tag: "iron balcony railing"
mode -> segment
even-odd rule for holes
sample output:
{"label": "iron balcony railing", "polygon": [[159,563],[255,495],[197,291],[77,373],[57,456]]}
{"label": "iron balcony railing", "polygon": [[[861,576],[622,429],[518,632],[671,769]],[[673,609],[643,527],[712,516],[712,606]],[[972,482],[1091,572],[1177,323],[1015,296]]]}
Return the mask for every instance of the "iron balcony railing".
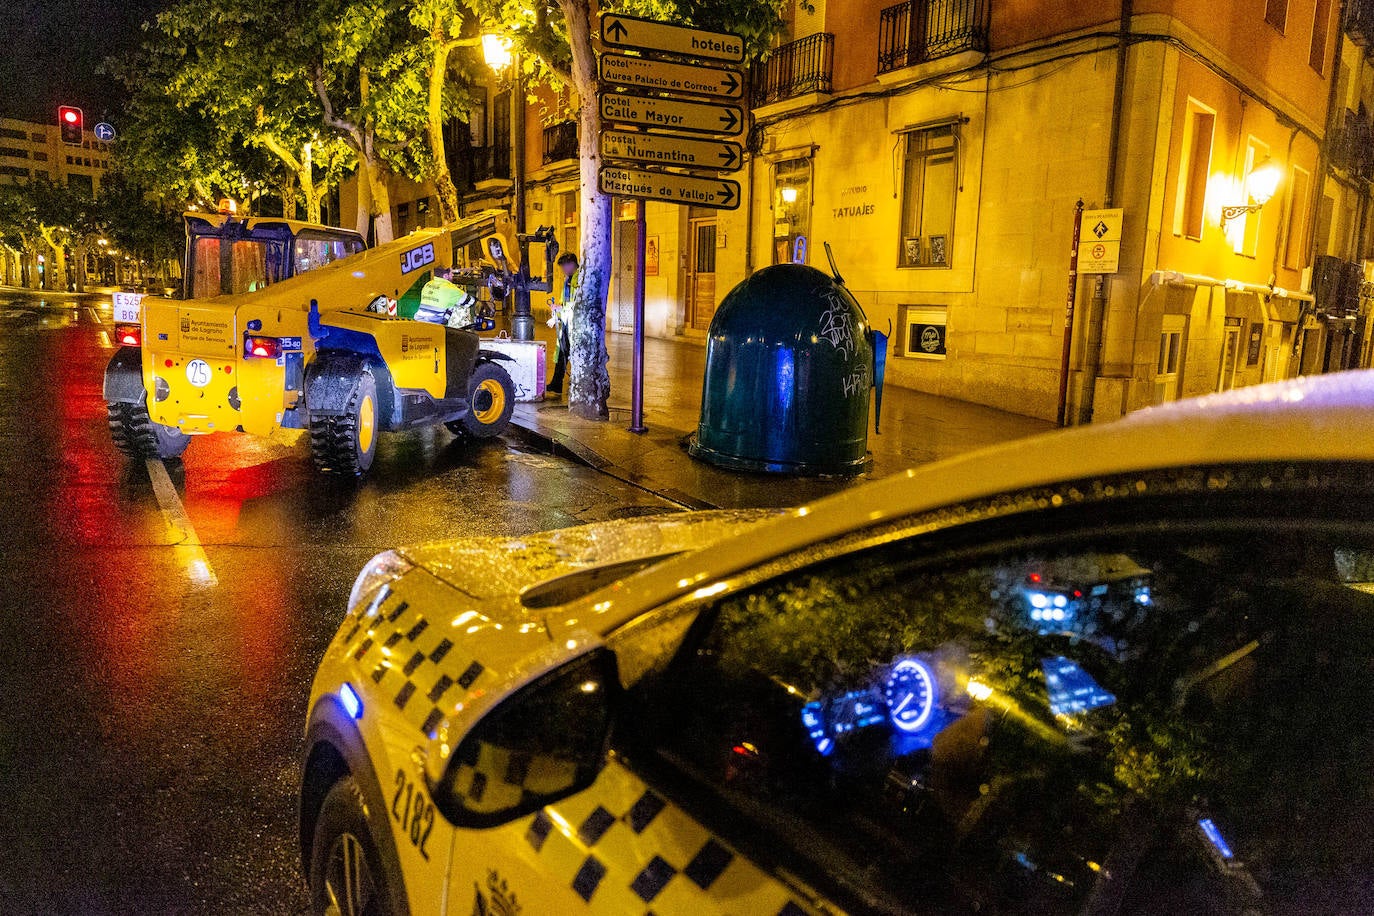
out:
{"label": "iron balcony railing", "polygon": [[511,176],[511,163],[510,148],[501,146],[489,146],[471,148],[471,180],[473,184],[489,180],[509,180]]}
{"label": "iron balcony railing", "polygon": [[986,51],[988,47],[988,31],[990,0],[908,0],[882,10],[880,14],[878,72],[884,73],[966,51]]}
{"label": "iron balcony railing", "polygon": [[577,158],[579,154],[577,125],[575,121],[568,120],[543,128],[543,164],[548,165],[556,162]]}
{"label": "iron balcony railing", "polygon": [[1345,29],[1356,44],[1364,47],[1367,55],[1374,54],[1374,0],[1347,0]]}
{"label": "iron balcony railing", "polygon": [[830,93],[832,86],[834,35],[830,33],[817,33],[775,48],[769,59],[754,71],[753,101],[754,105],[763,105],[808,93]]}
{"label": "iron balcony railing", "polygon": [[1352,112],[1347,109],[1343,125],[1330,133],[1327,138],[1327,153],[1334,165],[1359,179],[1368,180],[1374,177],[1374,124],[1364,111]]}

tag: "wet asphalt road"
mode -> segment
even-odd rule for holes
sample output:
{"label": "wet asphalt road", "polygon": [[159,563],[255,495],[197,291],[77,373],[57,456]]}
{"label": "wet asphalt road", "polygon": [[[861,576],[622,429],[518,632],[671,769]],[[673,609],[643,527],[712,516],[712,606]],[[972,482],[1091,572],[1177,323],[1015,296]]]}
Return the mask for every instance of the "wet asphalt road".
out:
{"label": "wet asphalt road", "polygon": [[296,768],[310,680],[341,615],[353,577],[371,555],[393,545],[460,536],[518,533],[670,509],[666,502],[588,469],[522,449],[513,439],[476,447],[456,442],[442,428],[383,437],[372,476],[359,487],[333,485],[313,475],[306,445],[222,434],[192,442],[183,467],[168,467],[201,547],[189,546],[156,498],[147,468],[124,460],[110,445],[99,387],[113,332],[108,299],[0,292],[0,913],[303,913],[307,905],[295,847]]}

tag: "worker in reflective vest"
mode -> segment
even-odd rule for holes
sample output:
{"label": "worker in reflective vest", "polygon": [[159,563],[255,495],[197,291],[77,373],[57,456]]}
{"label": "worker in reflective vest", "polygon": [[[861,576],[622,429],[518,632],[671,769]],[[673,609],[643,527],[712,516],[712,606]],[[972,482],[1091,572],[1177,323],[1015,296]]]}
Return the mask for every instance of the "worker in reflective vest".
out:
{"label": "worker in reflective vest", "polygon": [[546,390],[557,394],[562,392],[565,374],[570,353],[569,327],[572,316],[573,301],[579,283],[579,263],[576,255],[571,252],[566,252],[559,256],[557,263],[564,273],[560,299],[550,301],[552,315],[548,325],[556,330],[556,355],[552,378]]}

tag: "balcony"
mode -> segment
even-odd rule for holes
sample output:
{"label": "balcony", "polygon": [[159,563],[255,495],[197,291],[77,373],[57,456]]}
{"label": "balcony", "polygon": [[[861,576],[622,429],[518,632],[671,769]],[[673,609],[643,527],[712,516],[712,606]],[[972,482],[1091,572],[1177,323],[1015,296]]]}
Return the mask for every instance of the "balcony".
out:
{"label": "balcony", "polygon": [[579,153],[577,122],[568,120],[543,128],[543,165],[550,165],[564,160],[578,159]]}
{"label": "balcony", "polygon": [[511,161],[509,146],[488,146],[471,148],[471,183],[476,185],[486,181],[511,179]]}
{"label": "balcony", "polygon": [[1333,165],[1355,178],[1366,180],[1374,178],[1374,124],[1362,110],[1357,113],[1346,109],[1344,125],[1331,131],[1326,140],[1327,153]]}
{"label": "balcony", "polygon": [[831,93],[834,43],[834,35],[830,33],[817,33],[775,48],[768,60],[755,69],[752,101],[756,107],[811,93]]}
{"label": "balcony", "polygon": [[967,51],[985,52],[988,48],[988,31],[990,0],[908,0],[881,10],[879,26],[878,74],[886,73]]}
{"label": "balcony", "polygon": [[1345,28],[1354,43],[1364,48],[1367,55],[1374,54],[1374,0],[1347,0]]}

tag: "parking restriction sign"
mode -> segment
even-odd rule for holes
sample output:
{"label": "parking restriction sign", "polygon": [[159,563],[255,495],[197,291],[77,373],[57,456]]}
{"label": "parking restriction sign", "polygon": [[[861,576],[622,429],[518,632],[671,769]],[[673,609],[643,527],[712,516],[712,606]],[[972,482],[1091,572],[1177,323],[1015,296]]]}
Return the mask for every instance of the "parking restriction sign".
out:
{"label": "parking restriction sign", "polygon": [[1099,210],[1084,210],[1082,214],[1082,230],[1078,253],[1078,271],[1082,274],[1112,274],[1118,272],[1123,218],[1123,208]]}

